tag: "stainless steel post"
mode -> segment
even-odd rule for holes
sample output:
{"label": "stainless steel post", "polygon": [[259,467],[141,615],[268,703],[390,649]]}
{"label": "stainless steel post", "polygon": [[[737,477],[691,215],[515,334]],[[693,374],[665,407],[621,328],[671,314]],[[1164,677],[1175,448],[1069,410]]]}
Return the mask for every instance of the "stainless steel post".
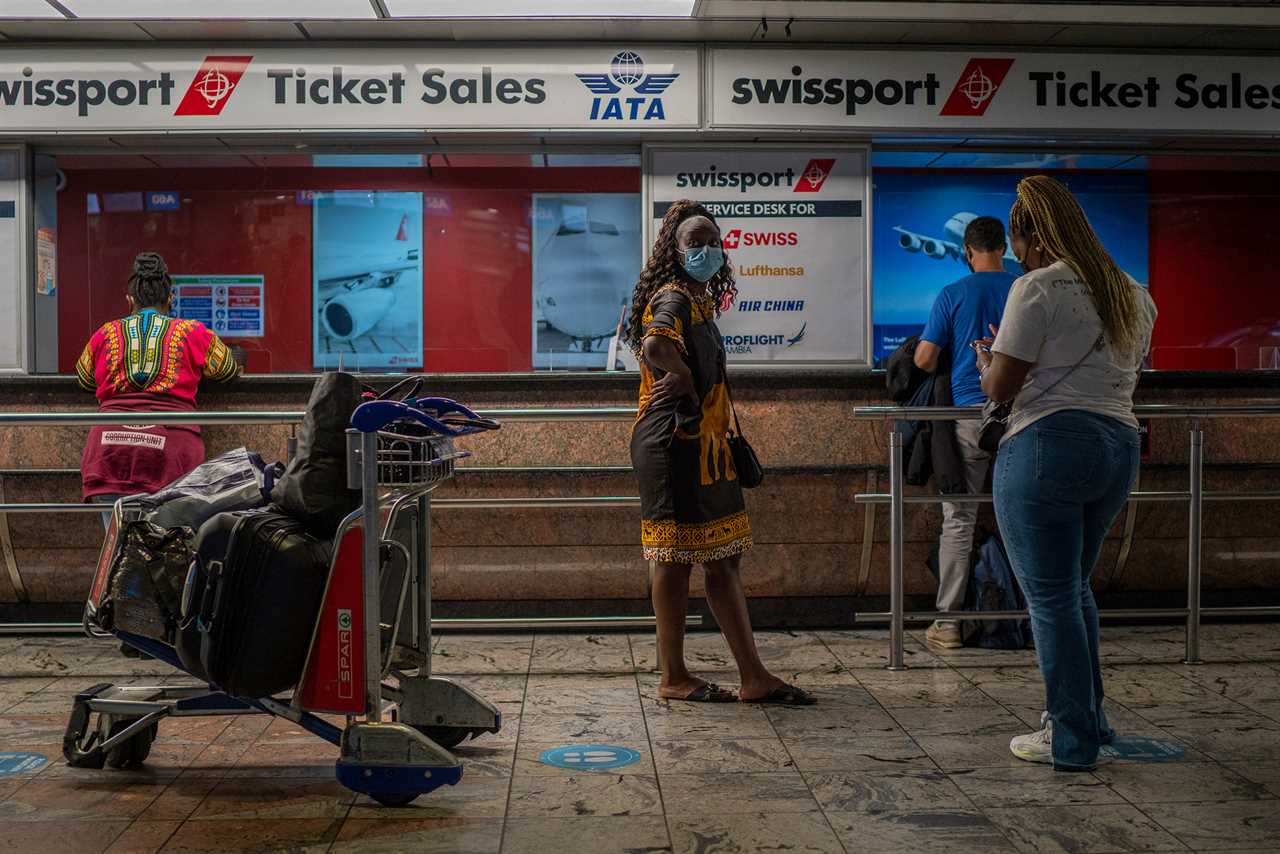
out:
{"label": "stainless steel post", "polygon": [[378,469],[377,458],[378,437],[376,432],[361,433],[360,453],[362,501],[363,553],[362,567],[363,585],[363,621],[364,635],[366,714],[370,723],[381,722],[381,634],[380,551],[381,529],[379,522]]}
{"label": "stainless steel post", "polygon": [[904,660],[904,575],[903,562],[904,540],[904,508],[903,437],[895,428],[890,435],[890,459],[889,463],[890,499],[890,605],[891,613],[889,671],[907,670]]}
{"label": "stainless steel post", "polygon": [[1201,664],[1200,649],[1202,535],[1204,436],[1199,420],[1193,419],[1191,424],[1190,441],[1189,478],[1188,579],[1185,653],[1184,664]]}
{"label": "stainless steel post", "polygon": [[418,538],[418,547],[422,553],[419,562],[420,571],[418,579],[418,599],[420,644],[419,649],[425,653],[426,664],[421,673],[429,679],[432,675],[432,656],[433,646],[432,623],[431,557],[432,547],[431,518],[431,498],[429,493],[421,496],[418,500],[417,522],[421,528]]}
{"label": "stainless steel post", "polygon": [[291,461],[296,455],[298,442],[297,435],[297,424],[289,424],[289,435],[286,444],[287,461]]}

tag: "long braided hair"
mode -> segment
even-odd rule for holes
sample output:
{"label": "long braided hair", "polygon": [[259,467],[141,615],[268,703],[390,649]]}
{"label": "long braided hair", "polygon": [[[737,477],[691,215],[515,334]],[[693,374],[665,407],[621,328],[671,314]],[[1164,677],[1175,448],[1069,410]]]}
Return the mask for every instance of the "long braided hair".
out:
{"label": "long braided hair", "polygon": [[[655,292],[664,285],[682,280],[683,272],[677,240],[677,230],[683,222],[693,217],[705,217],[713,223],[717,221],[707,208],[694,200],[682,199],[672,203],[664,216],[655,243],[634,289],[630,318],[624,339],[638,356],[641,352],[644,333],[644,313]],[[732,267],[726,256],[726,262],[713,278],[706,283],[707,293],[715,301],[717,316],[728,307],[736,296],[737,290]]]}
{"label": "long braided hair", "polygon": [[1140,320],[1138,303],[1129,280],[1103,246],[1078,202],[1063,184],[1047,176],[1037,175],[1022,179],[1017,186],[1017,198],[1009,214],[1010,233],[1022,239],[1035,240],[1052,260],[1064,260],[1085,283],[1101,320],[1106,337],[1120,352],[1128,352],[1136,346]]}
{"label": "long braided hair", "polygon": [[128,294],[132,299],[136,310],[162,306],[169,302],[172,295],[172,280],[164,260],[157,252],[142,252],[135,257],[127,285]]}

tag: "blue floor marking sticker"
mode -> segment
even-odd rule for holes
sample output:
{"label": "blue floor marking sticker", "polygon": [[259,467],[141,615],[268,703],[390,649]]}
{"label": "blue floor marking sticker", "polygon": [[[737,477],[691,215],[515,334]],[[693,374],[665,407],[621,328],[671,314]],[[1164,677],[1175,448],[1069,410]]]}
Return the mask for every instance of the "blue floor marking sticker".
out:
{"label": "blue floor marking sticker", "polygon": [[1101,746],[1101,754],[1117,760],[1143,762],[1167,762],[1183,759],[1186,750],[1180,745],[1172,742],[1140,737],[1130,737],[1118,736],[1112,744]]}
{"label": "blue floor marking sticker", "polygon": [[0,777],[12,776],[37,771],[48,763],[48,759],[44,755],[36,753],[0,752]]}
{"label": "blue floor marking sticker", "polygon": [[551,749],[543,752],[539,757],[540,762],[554,767],[581,770],[609,770],[624,767],[640,760],[640,753],[629,748],[608,745],[588,744],[586,745],[572,745]]}

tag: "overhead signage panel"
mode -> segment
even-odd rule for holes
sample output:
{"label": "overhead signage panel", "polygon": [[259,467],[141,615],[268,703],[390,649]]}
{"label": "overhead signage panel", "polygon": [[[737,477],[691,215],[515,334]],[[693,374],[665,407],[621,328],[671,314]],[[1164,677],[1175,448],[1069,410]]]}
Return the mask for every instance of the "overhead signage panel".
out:
{"label": "overhead signage panel", "polygon": [[0,49],[0,132],[29,130],[98,131],[333,129],[654,129],[698,127],[701,86],[698,47],[638,47],[597,45],[500,48],[404,47],[339,48],[167,48],[152,50],[97,48]]}
{"label": "overhead signage panel", "polygon": [[980,53],[819,49],[789,50],[726,48],[710,50],[710,123],[713,127],[794,128],[835,128],[1028,132],[1037,130],[1246,133],[1280,133],[1280,61],[1255,57],[1008,53],[986,50]]}

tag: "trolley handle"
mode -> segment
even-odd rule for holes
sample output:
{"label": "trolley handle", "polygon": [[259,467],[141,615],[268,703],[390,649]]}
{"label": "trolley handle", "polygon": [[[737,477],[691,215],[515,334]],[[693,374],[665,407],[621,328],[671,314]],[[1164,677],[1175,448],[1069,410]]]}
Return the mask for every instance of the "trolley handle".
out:
{"label": "trolley handle", "polygon": [[480,417],[461,407],[463,413],[461,418],[449,417],[447,421],[436,418],[421,409],[403,402],[376,400],[363,403],[357,407],[351,419],[352,427],[364,433],[373,433],[396,421],[408,420],[420,423],[438,435],[455,438],[486,430],[497,429],[497,423]]}
{"label": "trolley handle", "polygon": [[497,430],[500,426],[498,422],[481,416],[473,410],[451,399],[436,397],[422,397],[408,402],[420,409],[431,413],[445,423],[465,428],[469,434],[483,430]]}

